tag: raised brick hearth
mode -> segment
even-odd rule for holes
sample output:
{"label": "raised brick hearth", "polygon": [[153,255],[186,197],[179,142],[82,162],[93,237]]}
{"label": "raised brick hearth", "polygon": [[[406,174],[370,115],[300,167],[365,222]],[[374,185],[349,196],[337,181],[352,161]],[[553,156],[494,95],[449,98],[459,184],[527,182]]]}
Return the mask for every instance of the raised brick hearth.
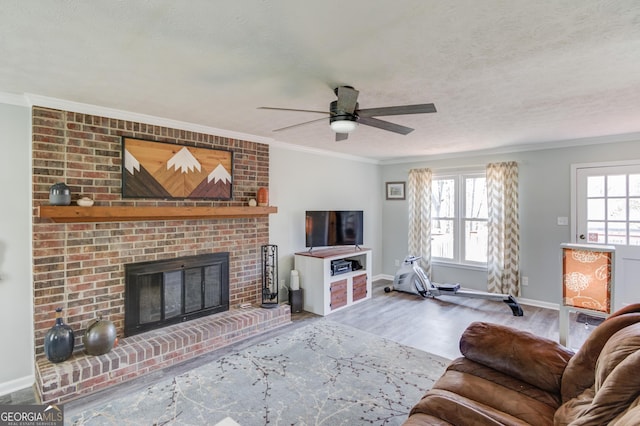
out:
{"label": "raised brick hearth", "polygon": [[160,369],[168,367],[289,323],[291,323],[289,305],[280,305],[277,309],[247,308],[233,310],[121,339],[113,350],[102,356],[91,356],[78,351],[71,359],[59,364],[54,364],[41,357],[36,364],[36,384],[43,403],[60,403],[123,382]]}

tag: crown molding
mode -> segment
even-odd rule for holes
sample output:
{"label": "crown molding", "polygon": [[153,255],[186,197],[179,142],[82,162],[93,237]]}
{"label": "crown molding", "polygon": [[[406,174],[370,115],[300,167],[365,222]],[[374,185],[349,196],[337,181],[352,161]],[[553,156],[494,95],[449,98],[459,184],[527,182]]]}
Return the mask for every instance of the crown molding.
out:
{"label": "crown molding", "polygon": [[208,126],[161,117],[122,110],[50,97],[27,93],[25,96],[30,106],[38,106],[86,114],[106,117],[123,120],[137,122],[195,132],[265,144],[271,143],[273,139],[245,133],[231,131]]}
{"label": "crown molding", "polygon": [[381,165],[390,165],[442,160],[460,158],[490,155],[498,155],[543,150],[568,148],[572,147],[613,143],[640,141],[640,132],[611,135],[553,141],[515,145],[482,150],[468,151],[463,152],[416,157],[408,157],[382,160],[378,163]]}
{"label": "crown molding", "polygon": [[379,160],[335,152],[288,143],[275,140],[270,143],[271,146],[293,151],[295,151],[317,155],[342,159],[359,162],[379,165]]}
{"label": "crown molding", "polygon": [[19,94],[3,92],[0,92],[0,103],[19,106],[28,107],[30,106],[29,102],[23,94]]}

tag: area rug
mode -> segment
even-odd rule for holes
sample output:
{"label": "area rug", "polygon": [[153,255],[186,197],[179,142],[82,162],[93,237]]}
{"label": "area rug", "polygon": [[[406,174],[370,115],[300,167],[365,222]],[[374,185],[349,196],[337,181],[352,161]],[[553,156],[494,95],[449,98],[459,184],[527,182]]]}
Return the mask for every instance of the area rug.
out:
{"label": "area rug", "polygon": [[411,408],[442,373],[449,361],[445,359],[323,318],[233,353],[228,354],[177,376],[164,379],[126,396],[115,398],[79,413],[65,413],[65,424],[84,425],[210,425],[231,420],[243,426],[262,425],[399,425],[405,420]]}

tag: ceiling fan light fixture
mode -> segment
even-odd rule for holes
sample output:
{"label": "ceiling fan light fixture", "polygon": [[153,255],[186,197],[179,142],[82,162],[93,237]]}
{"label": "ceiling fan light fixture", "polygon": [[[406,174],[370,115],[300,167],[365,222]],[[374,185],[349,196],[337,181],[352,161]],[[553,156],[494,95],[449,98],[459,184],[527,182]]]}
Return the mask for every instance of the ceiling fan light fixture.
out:
{"label": "ceiling fan light fixture", "polygon": [[345,119],[340,120],[332,120],[330,124],[331,129],[336,133],[350,133],[354,131],[358,127],[358,123],[356,121]]}
{"label": "ceiling fan light fixture", "polygon": [[[339,86],[334,91],[338,98],[330,103],[329,110],[330,127],[336,134],[336,141],[342,141],[347,139],[349,134],[356,130],[360,124],[403,135],[407,135],[415,129],[376,118],[380,116],[435,113],[436,109],[434,103],[424,104],[402,105],[396,106],[360,109],[357,100],[359,92],[351,86]],[[266,107],[260,107],[265,109],[321,113],[325,111]],[[274,130],[279,131],[325,119],[321,118]]]}

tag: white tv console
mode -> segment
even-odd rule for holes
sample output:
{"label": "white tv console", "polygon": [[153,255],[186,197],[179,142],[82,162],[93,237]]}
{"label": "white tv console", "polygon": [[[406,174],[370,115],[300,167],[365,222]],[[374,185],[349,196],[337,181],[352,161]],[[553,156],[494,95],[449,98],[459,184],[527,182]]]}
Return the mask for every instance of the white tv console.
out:
{"label": "white tv console", "polygon": [[[329,248],[295,253],[295,268],[298,272],[300,277],[300,287],[304,289],[303,310],[324,316],[341,309],[370,298],[372,293],[371,273],[372,265],[372,253],[371,249],[351,247],[345,247]],[[332,275],[331,262],[337,260],[356,260],[362,268]]]}

